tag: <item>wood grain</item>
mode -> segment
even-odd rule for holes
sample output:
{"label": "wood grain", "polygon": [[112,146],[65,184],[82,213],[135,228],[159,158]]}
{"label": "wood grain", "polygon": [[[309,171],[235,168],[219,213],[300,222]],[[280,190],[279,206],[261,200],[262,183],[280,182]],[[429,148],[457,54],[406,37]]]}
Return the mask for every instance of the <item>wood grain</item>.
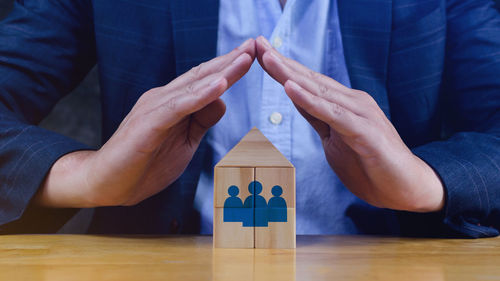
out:
{"label": "wood grain", "polygon": [[223,167],[216,167],[214,173],[214,208],[223,207],[225,200],[229,197],[228,190],[229,186],[235,185],[239,188],[239,192],[238,197],[244,202],[245,200],[250,194],[248,190],[248,186],[254,179],[254,168]]}
{"label": "wood grain", "polygon": [[255,179],[260,182],[263,186],[263,190],[261,194],[268,202],[273,196],[271,192],[273,186],[278,185],[282,187],[283,193],[281,197],[285,199],[288,208],[295,208],[296,187],[295,186],[295,168],[272,168],[255,168]]}
{"label": "wood grain", "polygon": [[279,151],[258,129],[253,127],[246,136],[244,136],[238,144],[226,154],[224,158],[220,160],[216,167],[294,167]]}
{"label": "wood grain", "polygon": [[297,249],[213,249],[211,236],[102,236],[80,235],[10,235],[0,237],[0,280],[49,280],[53,281],[108,280],[114,281],[143,280],[197,280],[269,280],[273,281],[288,280],[370,280],[399,281],[404,280],[428,281],[461,280],[500,280],[500,238],[469,240],[425,239],[355,236],[297,236]]}
{"label": "wood grain", "polygon": [[213,246],[216,248],[254,248],[254,227],[243,227],[241,222],[223,222],[223,216],[224,208],[214,208],[214,220],[213,227],[214,231],[213,236]]}
{"label": "wood grain", "polygon": [[295,208],[287,208],[287,222],[269,222],[267,227],[255,227],[255,248],[273,248],[292,249],[296,247],[296,227],[295,223],[296,219],[295,214]]}

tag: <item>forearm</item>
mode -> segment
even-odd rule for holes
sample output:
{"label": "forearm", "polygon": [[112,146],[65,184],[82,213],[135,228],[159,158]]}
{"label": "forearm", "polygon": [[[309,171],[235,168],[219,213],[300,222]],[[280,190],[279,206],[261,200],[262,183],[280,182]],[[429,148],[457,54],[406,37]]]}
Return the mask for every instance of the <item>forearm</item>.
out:
{"label": "forearm", "polygon": [[432,142],[412,149],[412,151],[432,167],[439,175],[445,188],[446,198],[443,212],[444,222],[462,236],[473,237],[484,237],[497,235],[500,228],[499,206],[500,190],[500,177],[498,171],[500,160],[500,138],[494,133],[465,132],[453,135],[448,140]]}

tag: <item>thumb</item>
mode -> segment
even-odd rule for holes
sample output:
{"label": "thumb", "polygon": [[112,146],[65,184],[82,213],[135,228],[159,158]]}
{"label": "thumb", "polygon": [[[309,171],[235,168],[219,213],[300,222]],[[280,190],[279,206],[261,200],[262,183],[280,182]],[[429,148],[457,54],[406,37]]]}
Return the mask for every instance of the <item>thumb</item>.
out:
{"label": "thumb", "polygon": [[210,128],[216,124],[223,116],[225,112],[226,108],[225,103],[219,98],[193,114],[192,113],[191,120],[189,131],[189,138],[192,143],[198,144],[208,130]]}

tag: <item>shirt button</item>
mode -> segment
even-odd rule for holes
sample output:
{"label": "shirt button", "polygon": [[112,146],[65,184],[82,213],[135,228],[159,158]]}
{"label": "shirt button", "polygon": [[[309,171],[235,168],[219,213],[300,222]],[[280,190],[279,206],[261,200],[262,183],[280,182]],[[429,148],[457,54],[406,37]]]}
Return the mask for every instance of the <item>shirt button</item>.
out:
{"label": "shirt button", "polygon": [[277,48],[281,47],[283,42],[281,37],[278,37],[278,36],[274,38],[273,43],[273,47]]}
{"label": "shirt button", "polygon": [[282,121],[283,117],[282,116],[279,112],[274,112],[270,115],[269,119],[271,123],[275,125],[279,125]]}

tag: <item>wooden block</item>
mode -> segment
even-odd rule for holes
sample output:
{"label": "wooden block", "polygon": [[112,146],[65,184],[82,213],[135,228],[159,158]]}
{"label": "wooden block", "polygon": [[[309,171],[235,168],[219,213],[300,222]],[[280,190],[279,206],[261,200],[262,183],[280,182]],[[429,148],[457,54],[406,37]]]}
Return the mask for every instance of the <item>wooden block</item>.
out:
{"label": "wooden block", "polygon": [[214,248],[295,248],[295,168],[258,129],[254,128],[216,165],[214,172]]}
{"label": "wooden block", "polygon": [[295,207],[286,209],[287,218],[287,222],[269,222],[267,227],[255,227],[255,248],[296,248],[296,244]]}
{"label": "wooden block", "polygon": [[295,208],[295,198],[296,194],[295,181],[295,168],[285,168],[281,167],[277,168],[266,167],[266,168],[257,167],[255,170],[255,179],[261,183],[263,187],[263,190],[261,194],[266,200],[268,202],[273,197],[272,190],[274,186],[280,186],[282,190],[282,194],[279,196],[285,200],[286,204],[285,208]]}
{"label": "wooden block", "polygon": [[214,208],[222,208],[227,198],[231,197],[228,192],[229,192],[229,187],[234,185],[238,187],[238,193],[236,197],[240,198],[244,202],[246,198],[250,195],[248,188],[249,184],[254,181],[254,168],[221,167],[216,167],[214,173],[215,173],[214,180]]}
{"label": "wooden block", "polygon": [[224,208],[214,208],[214,222],[213,243],[214,247],[219,248],[254,248],[254,227],[243,227],[243,222],[224,222]]}
{"label": "wooden block", "polygon": [[250,130],[248,134],[243,137],[240,142],[223,157],[216,166],[221,167],[294,167],[286,158],[258,129],[254,127]]}

